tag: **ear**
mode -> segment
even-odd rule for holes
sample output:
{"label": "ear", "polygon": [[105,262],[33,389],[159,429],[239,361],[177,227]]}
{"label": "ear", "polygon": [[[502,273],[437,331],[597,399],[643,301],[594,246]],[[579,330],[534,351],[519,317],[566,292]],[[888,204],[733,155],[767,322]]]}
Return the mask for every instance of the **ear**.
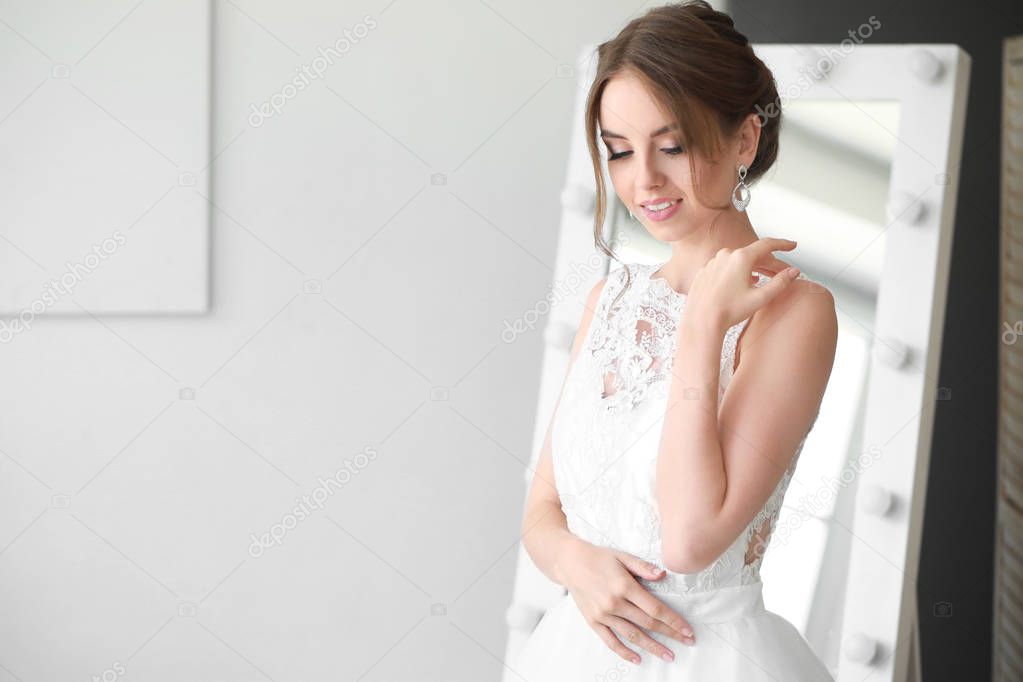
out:
{"label": "ear", "polygon": [[761,131],[761,120],[759,114],[754,112],[749,114],[740,126],[739,145],[738,155],[740,161],[749,167],[755,157],[758,148]]}

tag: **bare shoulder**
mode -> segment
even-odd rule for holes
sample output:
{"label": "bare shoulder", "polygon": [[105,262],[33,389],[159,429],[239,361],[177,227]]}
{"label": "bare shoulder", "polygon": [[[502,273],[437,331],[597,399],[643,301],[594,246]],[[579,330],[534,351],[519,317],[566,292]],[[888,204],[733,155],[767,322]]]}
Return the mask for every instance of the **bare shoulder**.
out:
{"label": "bare shoulder", "polygon": [[614,269],[607,275],[599,279],[591,288],[585,300],[578,332],[580,336],[584,336],[588,327],[600,304],[601,299],[610,283],[613,288],[607,292],[610,297],[619,294],[628,281],[628,276],[635,280],[639,270],[638,265],[630,263],[626,266]]}
{"label": "bare shoulder", "polygon": [[608,277],[604,277],[595,283],[591,288],[586,298],[578,327],[572,345],[570,356],[570,362],[574,360],[577,355],[585,337],[586,337],[594,315],[596,311]]}
{"label": "bare shoulder", "polygon": [[585,303],[586,309],[583,314],[583,321],[588,321],[596,310],[604,290],[610,283],[614,290],[608,293],[613,295],[621,292],[630,278],[634,286],[639,268],[635,263],[629,263],[613,270],[607,275],[601,278],[594,284],[589,292]]}
{"label": "bare shoulder", "polygon": [[[808,345],[813,348],[823,357],[833,358],[837,342],[838,325],[834,296],[828,288],[817,282],[807,279],[798,278],[794,280],[776,297],[763,307],[755,312],[740,340],[745,360],[762,353],[766,355],[778,353],[781,349],[798,347],[805,351]],[[800,339],[800,343],[791,343],[796,338]]]}
{"label": "bare shoulder", "polygon": [[580,322],[580,326],[584,328],[590,321],[597,309],[601,297],[609,278],[606,276],[598,280],[591,288],[586,297]]}
{"label": "bare shoulder", "polygon": [[832,293],[828,288],[816,281],[799,277],[793,281],[764,309],[773,308],[773,313],[792,307],[796,308],[799,314],[835,314],[835,301]]}
{"label": "bare shoulder", "polygon": [[587,308],[592,310],[597,304],[600,298],[602,292],[608,280],[608,276],[605,276],[596,282],[591,289],[587,297]]}

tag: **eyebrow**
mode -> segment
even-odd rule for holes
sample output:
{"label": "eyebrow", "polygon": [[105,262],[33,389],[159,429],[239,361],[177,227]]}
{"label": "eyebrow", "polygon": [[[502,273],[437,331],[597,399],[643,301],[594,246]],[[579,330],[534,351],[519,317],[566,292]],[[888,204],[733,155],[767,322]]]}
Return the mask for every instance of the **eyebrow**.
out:
{"label": "eyebrow", "polygon": [[[673,124],[669,125],[666,125],[656,130],[650,134],[650,138],[653,138],[679,128],[677,124]],[[623,135],[606,130],[602,130],[600,137],[606,138],[628,139]]]}

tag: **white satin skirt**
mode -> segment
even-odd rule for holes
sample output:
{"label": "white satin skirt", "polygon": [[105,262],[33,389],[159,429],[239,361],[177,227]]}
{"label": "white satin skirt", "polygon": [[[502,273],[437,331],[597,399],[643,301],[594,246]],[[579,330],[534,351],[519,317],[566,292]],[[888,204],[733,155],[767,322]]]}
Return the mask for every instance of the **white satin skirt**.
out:
{"label": "white satin skirt", "polygon": [[765,609],[762,594],[763,582],[758,582],[685,595],[654,593],[656,597],[687,619],[694,631],[695,645],[688,645],[657,632],[647,633],[674,652],[675,660],[669,662],[619,636],[623,643],[641,657],[639,665],[627,661],[611,650],[587,624],[569,592],[549,609],[508,666],[526,682],[611,682],[624,680],[630,682],[833,682],[833,677],[799,631],[786,618]]}

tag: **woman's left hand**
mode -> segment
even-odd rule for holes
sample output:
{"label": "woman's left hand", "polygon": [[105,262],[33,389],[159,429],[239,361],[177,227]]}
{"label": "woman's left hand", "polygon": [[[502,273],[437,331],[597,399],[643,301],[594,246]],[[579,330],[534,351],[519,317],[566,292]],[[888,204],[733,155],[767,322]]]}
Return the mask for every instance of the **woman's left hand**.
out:
{"label": "woman's left hand", "polygon": [[[730,327],[745,319],[779,295],[799,275],[799,270],[776,258],[772,251],[795,249],[796,241],[765,237],[738,249],[723,248],[698,272],[690,286],[685,308],[685,316],[700,325],[706,325],[722,333]],[[773,276],[763,286],[753,286],[754,270]]]}

